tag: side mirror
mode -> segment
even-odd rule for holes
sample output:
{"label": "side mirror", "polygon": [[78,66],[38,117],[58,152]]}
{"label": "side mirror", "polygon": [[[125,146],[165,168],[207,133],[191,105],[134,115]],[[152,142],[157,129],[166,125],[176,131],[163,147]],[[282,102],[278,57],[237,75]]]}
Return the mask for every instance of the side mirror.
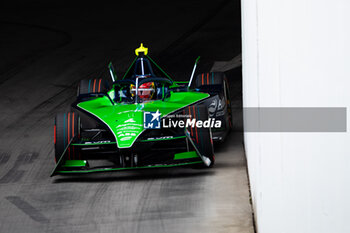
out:
{"label": "side mirror", "polygon": [[108,66],[109,71],[113,82],[115,82],[116,79],[117,81],[117,76],[115,72],[115,70],[111,61]]}

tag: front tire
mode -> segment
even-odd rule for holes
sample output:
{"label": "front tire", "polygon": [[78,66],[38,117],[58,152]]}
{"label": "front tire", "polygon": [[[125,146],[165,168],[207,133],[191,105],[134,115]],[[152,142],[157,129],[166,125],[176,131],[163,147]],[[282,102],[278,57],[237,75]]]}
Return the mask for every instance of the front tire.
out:
{"label": "front tire", "polygon": [[[55,155],[55,162],[57,163],[65,150],[67,146],[68,146],[72,139],[80,136],[80,118],[78,114],[74,112],[67,112],[69,113],[57,114],[55,118],[54,133]],[[78,153],[72,145],[67,149],[66,154],[67,155],[66,159],[71,160],[78,158]]]}
{"label": "front tire", "polygon": [[[202,167],[211,167],[214,165],[215,159],[214,153],[212,136],[210,127],[208,128],[203,127],[199,128],[195,123],[194,127],[190,127],[188,130],[190,134],[191,139],[194,144],[199,151],[202,156],[206,158],[207,162],[207,164],[202,164]],[[195,106],[190,106],[185,109],[185,115],[186,115],[190,116],[190,120],[195,119],[196,119],[196,123],[199,120],[204,122],[205,121],[209,119],[208,108],[204,105],[193,105]]]}

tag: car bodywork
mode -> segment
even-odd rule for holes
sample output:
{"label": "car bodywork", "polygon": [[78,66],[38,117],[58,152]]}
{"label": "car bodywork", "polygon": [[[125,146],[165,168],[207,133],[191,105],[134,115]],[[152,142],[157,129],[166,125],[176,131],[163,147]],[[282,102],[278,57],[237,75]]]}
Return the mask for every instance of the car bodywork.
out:
{"label": "car bodywork", "polygon": [[[193,88],[189,85],[190,81],[180,82],[173,81],[147,54],[148,50],[142,46],[136,50],[136,57],[121,80],[117,80],[113,66],[109,66],[113,81],[113,87],[107,92],[94,92],[79,96],[76,101],[72,104],[72,108],[81,115],[81,125],[79,135],[71,139],[57,162],[51,175],[123,170],[157,167],[168,167],[188,165],[203,164],[210,166],[210,161],[205,157],[205,153],[200,148],[200,135],[193,133],[191,128],[186,127],[150,128],[145,128],[145,112],[155,114],[162,121],[174,116],[185,121],[189,112],[196,119],[196,110],[194,106],[203,105],[209,108],[209,116],[213,119],[218,111],[218,104],[221,99],[220,94],[215,91],[215,87],[210,87],[211,91],[205,91]],[[137,88],[141,82],[151,81],[157,84],[157,93],[158,97],[148,101],[137,99],[138,93]],[[228,131],[227,119],[222,119],[223,125],[211,131],[215,134],[212,138],[223,140]],[[136,86],[136,93],[135,97],[129,96],[130,91],[130,85]],[[92,126],[84,128],[84,122],[92,122]],[[70,153],[70,148],[74,148],[75,153]],[[92,82],[91,85],[101,85]]]}

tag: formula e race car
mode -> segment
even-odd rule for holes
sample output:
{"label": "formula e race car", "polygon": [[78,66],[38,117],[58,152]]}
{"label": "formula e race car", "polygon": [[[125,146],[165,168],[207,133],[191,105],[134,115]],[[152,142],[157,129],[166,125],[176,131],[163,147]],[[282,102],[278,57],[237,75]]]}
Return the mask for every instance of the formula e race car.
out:
{"label": "formula e race car", "polygon": [[213,141],[223,141],[231,128],[231,113],[228,81],[223,73],[218,72],[204,73],[194,76],[199,58],[196,61],[189,81],[175,81],[159,66],[148,56],[148,48],[141,46],[135,50],[136,57],[121,79],[117,78],[112,62],[108,65],[111,81],[99,78],[80,81],[76,100],[72,105],[72,112],[58,114],[55,119],[54,132],[55,156],[56,165],[51,175],[63,174],[84,173],[158,167],[169,167],[186,165],[208,167],[213,166],[214,162]]}

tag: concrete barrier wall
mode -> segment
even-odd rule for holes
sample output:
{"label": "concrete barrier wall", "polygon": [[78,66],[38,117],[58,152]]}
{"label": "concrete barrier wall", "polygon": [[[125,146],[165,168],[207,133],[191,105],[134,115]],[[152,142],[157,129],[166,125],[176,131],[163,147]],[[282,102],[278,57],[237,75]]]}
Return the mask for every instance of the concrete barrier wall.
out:
{"label": "concrete barrier wall", "polygon": [[[243,68],[243,107],[350,107],[350,0],[242,0]],[[245,132],[244,136],[254,210],[258,233],[341,233],[350,232],[350,200],[350,133],[287,133],[283,132],[267,133]]]}

